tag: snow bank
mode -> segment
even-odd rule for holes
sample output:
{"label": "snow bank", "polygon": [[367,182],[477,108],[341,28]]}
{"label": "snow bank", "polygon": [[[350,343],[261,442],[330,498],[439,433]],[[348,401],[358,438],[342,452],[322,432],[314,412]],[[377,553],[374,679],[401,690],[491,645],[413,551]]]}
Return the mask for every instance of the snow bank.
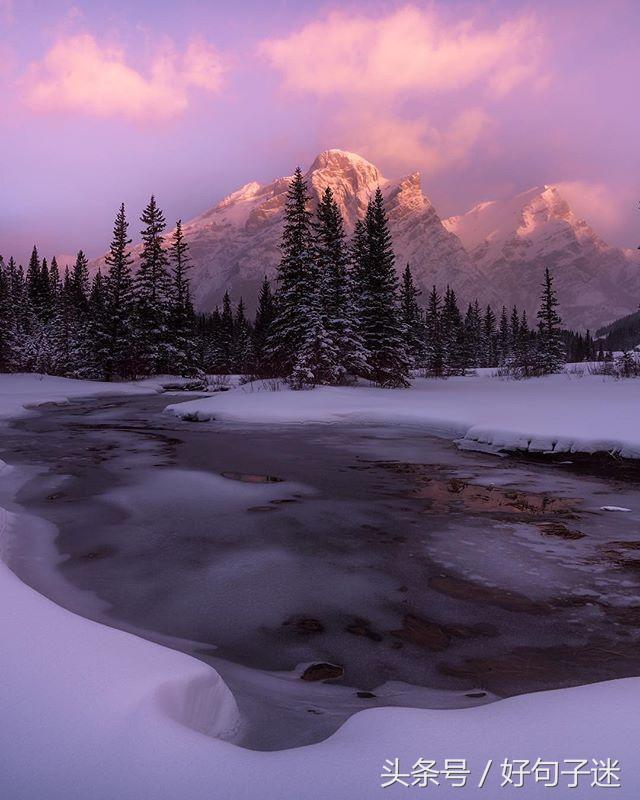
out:
{"label": "snow bank", "polygon": [[304,392],[293,392],[288,389],[269,391],[253,384],[214,397],[169,405],[165,411],[185,419],[277,424],[361,422],[420,425],[428,432],[461,439],[463,443],[509,449],[562,452],[584,452],[611,451],[625,457],[640,458],[640,428],[637,411],[640,406],[640,380],[621,381],[585,374],[563,374],[521,381],[497,379],[485,373],[475,376],[437,380],[416,379],[407,391],[362,387],[342,388],[324,387]]}
{"label": "snow bank", "polygon": [[0,418],[9,418],[23,415],[29,408],[48,403],[64,403],[74,398],[105,394],[135,394],[159,392],[163,389],[162,378],[137,382],[117,383],[78,380],[30,373],[20,374],[0,374]]}

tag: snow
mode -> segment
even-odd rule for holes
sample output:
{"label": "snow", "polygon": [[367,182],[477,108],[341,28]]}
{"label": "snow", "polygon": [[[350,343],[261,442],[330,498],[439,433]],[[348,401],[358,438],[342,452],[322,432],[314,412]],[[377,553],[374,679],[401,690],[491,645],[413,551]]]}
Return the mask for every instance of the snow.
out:
{"label": "snow", "polygon": [[[445,758],[465,758],[472,773],[467,787],[454,789],[458,797],[497,796],[500,783],[498,764],[504,759],[620,759],[623,783],[615,796],[627,800],[640,796],[640,771],[636,766],[640,722],[633,699],[640,690],[640,679],[634,678],[513,698],[465,710],[372,709],[355,714],[335,735],[316,745],[272,753],[248,751],[231,743],[241,721],[233,697],[216,672],[194,658],[71,614],[27,587],[0,561],[0,636],[4,646],[0,663],[0,796],[12,800],[114,800],[176,800],[235,800],[297,798],[301,800],[369,800],[374,796],[416,795],[421,789],[396,786],[382,792],[380,776],[385,759],[398,759],[405,770],[422,757],[443,764]],[[509,404],[499,400],[500,392],[527,402],[531,418],[539,428],[544,415],[538,408],[546,396],[565,398],[568,408],[559,408],[554,424],[568,426],[578,395],[590,415],[592,392],[608,404],[605,420],[629,414],[640,388],[636,382],[614,384],[561,377],[515,385],[482,377],[444,382],[417,382],[412,391],[392,392],[370,389],[326,389],[303,393],[234,391],[198,402],[201,414],[255,421],[334,421],[365,418],[393,422],[439,420],[442,427],[459,425],[461,416],[479,416],[478,406],[498,403],[503,413]],[[24,413],[25,406],[107,391],[106,385],[22,375],[0,377],[0,413],[5,417]],[[5,555],[27,521],[0,508],[0,553]],[[549,790],[529,777],[519,795],[531,798],[548,798]],[[0,492],[16,491],[15,473],[1,474]],[[117,384],[110,391],[153,391],[153,382],[139,386]],[[600,789],[589,789],[590,778],[583,778],[579,797],[599,797]],[[476,785],[488,759],[495,764],[482,791]],[[552,795],[559,798],[575,796],[565,778]],[[514,430],[525,421],[526,411],[514,411],[510,422]],[[442,784],[437,790],[446,794],[453,787]],[[447,404],[453,404],[455,413],[445,413]]]}
{"label": "snow", "polygon": [[364,422],[420,425],[427,432],[458,439],[463,446],[561,453],[609,451],[628,458],[640,458],[640,428],[637,423],[637,409],[640,404],[640,380],[621,381],[580,373],[568,373],[520,381],[497,379],[483,370],[480,375],[439,380],[414,379],[411,389],[404,391],[361,386],[344,388],[324,387],[297,393],[282,387],[280,391],[269,391],[266,385],[250,384],[214,397],[169,405],[167,412],[186,419],[277,424]]}
{"label": "snow", "polygon": [[134,394],[158,392],[162,391],[162,377],[137,382],[121,383],[111,383],[79,380],[29,373],[22,374],[0,374],[0,419],[24,415],[29,408],[48,403],[65,403],[74,398],[100,394]]}
{"label": "snow", "polygon": [[600,506],[601,510],[612,512],[631,512],[631,509],[624,507],[618,506],[609,505],[605,506]]}

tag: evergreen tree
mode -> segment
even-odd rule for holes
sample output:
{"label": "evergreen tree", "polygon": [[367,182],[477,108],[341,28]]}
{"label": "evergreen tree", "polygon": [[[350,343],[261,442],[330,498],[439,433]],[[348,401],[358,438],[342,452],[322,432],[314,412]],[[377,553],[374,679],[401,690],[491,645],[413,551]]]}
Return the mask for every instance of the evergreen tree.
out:
{"label": "evergreen tree", "polygon": [[135,279],[138,359],[138,372],[146,374],[165,372],[168,368],[170,354],[169,341],[169,310],[170,280],[168,270],[168,258],[163,246],[163,233],[166,227],[164,216],[153,195],[141,216],[141,221],[145,226],[141,232],[143,242],[139,268]]}
{"label": "evergreen tree", "polygon": [[246,374],[250,372],[253,361],[252,352],[252,341],[251,328],[246,318],[244,302],[241,297],[236,310],[233,327],[232,361],[233,371],[240,374]]}
{"label": "evergreen tree", "polygon": [[[398,281],[394,266],[394,255],[382,193],[379,188],[368,206],[365,218],[366,244],[360,253],[363,261],[354,268],[362,287],[361,322],[364,344],[369,353],[368,376],[377,384],[388,387],[407,387],[410,364],[404,345],[404,332],[398,303]],[[353,249],[361,250],[362,242],[358,241]],[[356,234],[361,237],[361,230]]]}
{"label": "evergreen tree", "polygon": [[288,377],[292,386],[299,388],[327,380],[335,363],[331,342],[325,327],[319,290],[318,270],[314,260],[315,253],[308,192],[301,170],[297,168],[287,194],[284,217],[284,225],[281,243],[281,259],[278,269],[279,290],[277,312],[270,339],[269,355],[280,374]]}
{"label": "evergreen tree", "polygon": [[131,270],[132,258],[127,248],[132,243],[127,234],[129,224],[126,219],[125,208],[123,203],[114,222],[113,236],[108,255],[104,259],[109,269],[104,284],[104,315],[102,321],[105,329],[97,337],[104,342],[102,364],[104,375],[108,380],[118,376],[129,378],[136,377],[136,346],[137,333],[135,329],[136,315],[133,278]]}
{"label": "evergreen tree", "polygon": [[434,377],[442,377],[444,374],[444,355],[441,328],[441,300],[436,288],[434,285],[429,295],[425,318],[426,338],[426,373]]}
{"label": "evergreen tree", "polygon": [[11,372],[19,369],[20,364],[18,343],[19,341],[17,323],[11,290],[11,275],[10,268],[5,265],[1,255],[0,258],[0,372]]}
{"label": "evergreen tree", "polygon": [[424,366],[425,358],[425,327],[423,315],[417,300],[421,293],[415,286],[410,267],[407,263],[403,275],[400,290],[400,309],[402,322],[404,326],[405,344],[406,351],[412,368],[417,369]]}
{"label": "evergreen tree", "polygon": [[36,245],[34,245],[27,268],[26,279],[26,288],[31,305],[36,313],[40,313],[45,301],[45,294],[43,284],[41,269],[41,263]]}
{"label": "evergreen tree", "polygon": [[220,318],[220,323],[217,340],[217,372],[224,374],[230,374],[233,370],[234,321],[230,298],[226,291],[223,300],[223,309]]}
{"label": "evergreen tree", "polygon": [[81,249],[77,254],[76,259],[70,279],[70,285],[69,289],[71,296],[71,301],[74,307],[79,314],[84,314],[88,311],[90,287],[88,268],[88,261],[83,251]]}
{"label": "evergreen tree", "polygon": [[272,335],[274,321],[276,316],[276,299],[272,293],[269,281],[265,275],[260,291],[253,332],[252,350],[254,359],[253,370],[258,377],[271,377],[274,373],[274,366],[269,356],[269,342]]}
{"label": "evergreen tree", "polygon": [[510,330],[506,307],[503,304],[498,328],[497,341],[497,363],[501,366],[506,364],[514,348],[514,341]]}
{"label": "evergreen tree", "polygon": [[77,377],[92,378],[100,378],[109,373],[108,369],[115,363],[110,356],[113,329],[107,316],[107,309],[112,306],[108,303],[107,285],[99,268],[91,284],[88,301],[87,321],[84,336],[84,351],[86,358],[79,368]]}
{"label": "evergreen tree", "polygon": [[343,219],[331,189],[327,187],[318,206],[316,219],[313,223],[315,268],[317,272],[317,301],[320,307],[321,323],[317,336],[327,336],[327,352],[335,352],[335,362],[326,365],[325,371],[327,383],[347,383],[352,375],[365,374],[367,367],[367,354],[358,330],[351,277],[348,269],[349,255],[347,248]]}
{"label": "evergreen tree", "polygon": [[464,371],[465,360],[464,333],[462,319],[454,290],[447,286],[444,297],[441,318],[441,329],[445,374],[456,375]]}
{"label": "evergreen tree", "polygon": [[169,246],[169,259],[172,267],[170,300],[169,305],[169,341],[171,364],[172,369],[183,375],[192,374],[196,368],[195,343],[195,315],[191,299],[188,271],[191,267],[188,244],[184,239],[181,220],[178,220]]}
{"label": "evergreen tree", "polygon": [[484,343],[482,327],[482,319],[477,299],[474,304],[469,303],[464,322],[464,333],[465,355],[464,368],[476,368],[484,365]]}
{"label": "evergreen tree", "polygon": [[496,318],[491,306],[487,305],[485,312],[483,323],[483,336],[484,340],[485,366],[495,366],[498,360],[497,351]]}
{"label": "evergreen tree", "polygon": [[564,366],[566,356],[562,340],[561,329],[562,324],[561,319],[557,312],[558,302],[553,286],[552,276],[546,267],[542,289],[540,307],[537,315],[538,321],[537,356],[536,363],[539,374],[548,374],[561,371]]}

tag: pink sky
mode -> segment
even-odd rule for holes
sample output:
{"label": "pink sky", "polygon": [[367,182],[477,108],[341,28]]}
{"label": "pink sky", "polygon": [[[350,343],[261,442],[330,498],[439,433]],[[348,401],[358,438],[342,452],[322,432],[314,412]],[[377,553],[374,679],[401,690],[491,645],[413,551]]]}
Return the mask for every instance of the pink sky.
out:
{"label": "pink sky", "polygon": [[106,248],[116,207],[124,200],[132,220],[153,191],[170,220],[193,217],[248,180],[267,180],[309,164],[316,153],[331,146],[354,150],[377,164],[389,177],[421,169],[424,189],[443,216],[460,213],[481,200],[507,196],[537,184],[560,183],[576,210],[612,243],[631,247],[640,243],[640,110],[637,105],[637,79],[640,74],[640,4],[635,0],[564,0],[408,3],[229,2],[225,3],[153,0],[69,3],[58,0],[0,0],[0,99],[4,113],[0,128],[0,253],[24,260],[34,241],[45,254],[75,252],[80,246],[94,256]]}

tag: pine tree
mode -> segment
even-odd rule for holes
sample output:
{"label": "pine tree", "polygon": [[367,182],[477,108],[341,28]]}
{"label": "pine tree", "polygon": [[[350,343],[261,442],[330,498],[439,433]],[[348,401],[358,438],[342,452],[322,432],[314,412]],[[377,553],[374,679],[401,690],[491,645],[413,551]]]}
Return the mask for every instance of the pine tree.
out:
{"label": "pine tree", "polygon": [[464,351],[464,333],[462,319],[454,290],[447,285],[444,297],[441,318],[441,329],[445,374],[456,375],[464,371],[465,356]]}
{"label": "pine tree", "polygon": [[497,364],[501,366],[505,365],[513,351],[514,347],[514,341],[510,330],[506,307],[503,304],[498,328],[497,341]]}
{"label": "pine tree", "polygon": [[251,328],[246,317],[244,303],[241,297],[237,307],[233,325],[232,360],[232,367],[234,372],[240,374],[246,374],[250,372],[253,361],[252,350],[252,337]]}
{"label": "pine tree", "polygon": [[[378,187],[368,206],[365,218],[366,243],[363,249],[359,240],[353,250],[360,250],[361,262],[355,266],[355,272],[362,287],[361,326],[364,344],[369,353],[368,376],[377,384],[388,387],[407,387],[410,364],[404,345],[404,333],[398,301],[398,281],[394,266],[394,255],[382,193]],[[363,231],[359,230],[356,236],[361,237]]]}
{"label": "pine tree", "polygon": [[2,256],[0,256],[0,372],[11,372],[19,369],[19,357],[17,320],[11,294],[11,276],[10,267],[5,266]]}
{"label": "pine tree", "polygon": [[[348,383],[351,376],[365,373],[367,368],[367,354],[358,330],[351,276],[348,268],[349,258],[342,216],[333,196],[331,188],[327,187],[318,206],[316,219],[313,223],[315,268],[317,272],[317,290],[322,324],[328,338],[328,348],[336,354],[336,362],[326,367],[328,383]],[[324,335],[321,328],[318,335]]]}
{"label": "pine tree", "polygon": [[195,343],[195,315],[191,298],[188,272],[191,267],[188,244],[184,239],[181,220],[178,220],[169,246],[169,258],[172,269],[169,309],[169,342],[171,365],[172,369],[182,375],[190,375],[195,371],[197,362]]}
{"label": "pine tree", "polygon": [[108,367],[113,363],[110,357],[111,333],[110,321],[107,316],[107,287],[101,271],[99,268],[91,284],[89,293],[87,319],[83,345],[85,358],[78,371],[78,377],[94,379],[104,377],[108,372]]}
{"label": "pine tree", "polygon": [[422,312],[417,299],[421,293],[415,286],[410,267],[407,263],[403,274],[400,289],[400,306],[401,318],[404,326],[405,346],[412,368],[417,369],[424,367],[426,353],[425,348],[425,326]]}
{"label": "pine tree", "polygon": [[71,301],[77,312],[84,315],[88,310],[90,287],[88,268],[88,261],[83,251],[81,249],[77,254],[76,259],[70,279],[70,285]]}
{"label": "pine tree", "polygon": [[140,263],[135,282],[136,296],[136,316],[138,340],[138,373],[155,374],[168,370],[170,353],[169,342],[169,310],[170,280],[168,270],[168,258],[163,246],[163,233],[166,227],[164,216],[153,195],[141,216],[141,221],[145,226],[141,232],[143,245],[140,257]]}
{"label": "pine tree", "polygon": [[474,368],[485,366],[484,361],[484,343],[482,325],[482,319],[477,299],[474,304],[469,303],[464,322],[464,333],[465,355],[464,368]]}
{"label": "pine tree", "polygon": [[497,363],[497,347],[496,320],[495,315],[490,305],[487,305],[485,312],[483,323],[483,331],[485,358],[485,362],[486,366],[495,366]]}
{"label": "pine tree", "polygon": [[308,191],[301,170],[297,168],[287,194],[281,243],[281,259],[278,269],[279,286],[277,316],[274,322],[269,348],[269,356],[279,373],[289,378],[291,385],[298,389],[327,379],[325,374],[328,364],[325,358],[330,342],[325,328],[318,288],[318,271],[314,262],[314,247]]}
{"label": "pine tree", "polygon": [[45,301],[45,293],[43,287],[43,283],[41,269],[41,263],[37,248],[34,244],[27,269],[26,278],[26,286],[28,297],[35,313],[40,314]]}
{"label": "pine tree", "polygon": [[253,366],[253,372],[259,377],[272,377],[274,373],[274,367],[270,359],[268,344],[272,335],[273,325],[276,315],[276,299],[273,294],[268,279],[264,276],[259,296],[253,332],[252,349],[254,361]]}
{"label": "pine tree", "polygon": [[220,323],[217,341],[217,367],[216,371],[222,374],[229,374],[233,372],[233,353],[234,331],[234,321],[230,298],[227,291],[223,298],[223,307],[220,319]]}
{"label": "pine tree", "polygon": [[127,247],[132,243],[127,234],[129,224],[126,219],[125,208],[123,203],[114,222],[113,237],[108,255],[104,258],[109,270],[104,283],[104,314],[103,318],[104,330],[97,337],[104,342],[102,364],[104,375],[108,380],[118,376],[129,378],[135,377],[137,357],[136,351],[137,341],[134,287],[131,269],[132,259]]}
{"label": "pine tree", "polygon": [[444,356],[441,327],[441,300],[436,288],[434,285],[429,295],[425,318],[426,336],[426,373],[431,376],[436,377],[444,377]]}
{"label": "pine tree", "polygon": [[537,315],[538,323],[537,355],[536,362],[538,374],[548,374],[561,371],[564,366],[566,356],[562,339],[561,331],[562,321],[556,310],[558,306],[558,301],[553,286],[552,276],[546,267],[542,289],[540,307]]}

